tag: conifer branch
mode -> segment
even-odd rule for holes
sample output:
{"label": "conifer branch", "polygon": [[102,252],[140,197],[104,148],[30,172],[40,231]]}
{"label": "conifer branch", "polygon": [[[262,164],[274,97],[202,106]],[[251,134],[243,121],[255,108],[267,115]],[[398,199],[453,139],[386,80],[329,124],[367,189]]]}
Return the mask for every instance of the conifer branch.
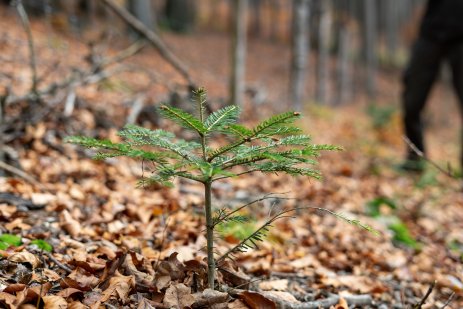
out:
{"label": "conifer branch", "polygon": [[[274,198],[284,200],[289,200],[294,198],[291,198],[274,196],[279,193],[269,193],[260,198],[240,206],[232,211],[228,212],[223,212],[217,216],[216,221],[214,225],[220,224],[222,222],[226,221],[227,219],[243,209],[254,204],[265,200]],[[286,193],[282,193],[280,194],[284,194]]]}

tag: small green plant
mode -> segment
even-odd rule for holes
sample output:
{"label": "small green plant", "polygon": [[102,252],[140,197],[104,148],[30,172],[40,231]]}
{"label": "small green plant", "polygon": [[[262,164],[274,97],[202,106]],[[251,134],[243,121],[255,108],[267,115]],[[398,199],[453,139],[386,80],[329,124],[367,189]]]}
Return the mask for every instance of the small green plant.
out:
{"label": "small green plant", "polygon": [[392,199],[387,197],[380,196],[373,199],[366,203],[366,214],[374,218],[381,218],[382,221],[385,222],[388,228],[393,234],[393,242],[397,244],[402,244],[407,246],[416,250],[421,250],[422,244],[415,240],[415,239],[410,233],[408,228],[404,222],[400,218],[393,214],[385,215],[381,213],[381,208],[386,207],[394,211],[398,209],[396,202]]}
{"label": "small green plant", "polygon": [[366,111],[368,116],[370,116],[372,123],[373,127],[378,130],[384,128],[388,125],[389,125],[393,116],[396,111],[395,107],[393,106],[380,106],[374,103],[370,103],[372,104],[369,104]]}
{"label": "small green plant", "polygon": [[16,235],[8,234],[1,234],[0,237],[0,250],[5,250],[9,247],[17,247],[21,245],[22,243],[21,237]]}
{"label": "small green plant", "polygon": [[40,250],[48,252],[52,252],[53,250],[53,246],[49,244],[49,243],[42,239],[35,239],[30,242],[30,245],[32,245],[36,247]]}
{"label": "small green plant", "polygon": [[[211,187],[213,182],[232,177],[236,177],[254,172],[271,173],[283,173],[295,176],[301,175],[320,179],[320,173],[311,167],[317,162],[313,159],[324,150],[339,150],[337,146],[312,144],[310,137],[302,133],[301,129],[292,124],[302,116],[297,112],[287,112],[273,116],[251,129],[236,123],[241,110],[236,106],[228,106],[206,115],[206,91],[201,88],[193,92],[197,112],[196,116],[183,110],[166,105],[161,105],[158,110],[162,116],[195,133],[197,139],[189,141],[177,138],[171,133],[160,129],[151,130],[133,125],[127,125],[118,133],[125,141],[120,143],[80,136],[68,137],[67,142],[99,150],[94,158],[101,159],[120,156],[126,156],[153,162],[154,168],[151,176],[141,180],[141,184],[153,182],[168,186],[173,186],[173,179],[177,177],[186,178],[203,184],[204,190],[208,270],[208,283],[210,288],[214,289],[216,262],[220,262],[236,253],[257,246],[257,242],[261,241],[269,227],[274,221],[288,216],[288,210],[278,212],[272,216],[258,229],[216,260],[214,256],[214,230],[219,224],[229,222],[244,222],[244,218],[237,212],[255,202],[244,205],[234,210],[218,209],[214,215],[211,200]],[[210,142],[215,137],[226,138],[228,143],[218,147],[212,147]],[[356,224],[359,222],[347,219],[351,223]]]}

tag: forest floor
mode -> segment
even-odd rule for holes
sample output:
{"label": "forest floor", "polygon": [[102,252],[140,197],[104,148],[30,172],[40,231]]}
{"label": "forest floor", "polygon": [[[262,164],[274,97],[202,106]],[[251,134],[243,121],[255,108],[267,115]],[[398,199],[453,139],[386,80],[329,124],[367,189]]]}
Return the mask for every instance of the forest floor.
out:
{"label": "forest floor", "polygon": [[[260,248],[238,256],[235,263],[219,275],[219,283],[233,296],[219,292],[204,291],[204,246],[201,187],[179,180],[173,189],[156,187],[138,188],[137,181],[145,172],[141,163],[126,159],[113,159],[102,162],[92,161],[90,152],[62,143],[62,137],[79,134],[116,139],[116,133],[125,123],[137,98],[144,98],[149,106],[166,99],[182,80],[150,47],[119,64],[125,71],[108,79],[76,88],[77,102],[70,114],[65,116],[65,101],[69,101],[69,88],[62,98],[42,103],[21,102],[7,107],[3,130],[4,149],[11,159],[5,161],[24,170],[27,175],[21,178],[17,173],[0,179],[0,233],[20,236],[19,242],[4,236],[0,242],[9,244],[0,251],[0,305],[9,308],[35,308],[43,305],[47,308],[119,308],[211,307],[216,308],[273,308],[278,305],[293,308],[414,308],[432,286],[432,291],[422,308],[443,308],[452,293],[456,295],[446,308],[463,308],[463,198],[460,180],[452,179],[430,165],[422,175],[403,173],[395,168],[406,152],[400,127],[399,100],[400,84],[399,72],[381,73],[376,108],[371,108],[359,89],[349,104],[334,107],[309,102],[300,125],[319,143],[330,143],[343,146],[346,151],[323,154],[317,166],[325,177],[320,181],[276,175],[255,175],[221,183],[214,187],[214,204],[217,208],[249,202],[270,193],[282,193],[293,200],[270,199],[250,208],[255,220],[244,225],[230,224],[223,229],[216,250],[223,251],[257,226],[270,212],[283,207],[323,207],[372,226],[380,233],[376,235],[324,213],[313,211],[299,211],[294,218],[277,222]],[[113,55],[130,44],[121,34],[113,33],[98,38],[96,30],[81,36],[53,31],[39,19],[32,22],[39,76],[48,71],[40,85],[47,85],[68,75],[73,70],[89,67],[84,59],[90,50],[84,42],[92,37],[98,42],[97,49],[103,56]],[[164,34],[166,42],[190,68],[196,84],[206,87],[213,104],[221,104],[226,96],[229,61],[227,39],[223,35],[199,33],[184,35]],[[283,110],[288,79],[289,48],[281,44],[252,40],[248,50],[248,83],[267,97],[258,108],[247,108],[245,121],[252,124],[273,110]],[[429,153],[432,160],[445,168],[448,162],[457,163],[459,145],[457,108],[446,86],[440,83],[433,93],[427,114]],[[28,92],[31,78],[26,38],[18,20],[3,8],[0,12],[0,86],[18,95]],[[150,117],[160,127],[166,124]],[[46,243],[54,247],[48,253]],[[256,293],[242,291],[249,288]],[[312,80],[307,87],[313,89]]]}

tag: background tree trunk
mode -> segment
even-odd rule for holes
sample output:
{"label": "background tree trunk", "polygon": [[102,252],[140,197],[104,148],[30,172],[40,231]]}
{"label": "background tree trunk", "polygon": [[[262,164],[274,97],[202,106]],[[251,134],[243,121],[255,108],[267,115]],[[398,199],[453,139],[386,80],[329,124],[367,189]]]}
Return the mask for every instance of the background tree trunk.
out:
{"label": "background tree trunk", "polygon": [[338,95],[336,100],[336,104],[341,104],[349,100],[350,96],[350,92],[352,84],[351,77],[351,73],[350,50],[351,46],[350,44],[351,36],[350,32],[345,23],[341,23],[338,35],[338,48],[337,71],[338,91]]}
{"label": "background tree trunk", "polygon": [[326,103],[326,92],[328,84],[329,60],[329,49],[332,19],[331,18],[331,5],[330,0],[319,0],[319,13],[318,38],[318,50],[317,73],[317,84],[316,99],[318,103]]}
{"label": "background tree trunk", "polygon": [[364,16],[364,38],[363,42],[365,55],[366,72],[365,76],[366,80],[365,81],[367,94],[370,100],[374,99],[376,94],[376,73],[377,65],[376,52],[377,30],[376,1],[368,0],[364,0],[364,8],[363,12]]}
{"label": "background tree trunk", "polygon": [[232,68],[230,86],[230,99],[231,103],[239,106],[243,106],[245,85],[245,73],[246,51],[247,13],[248,0],[236,0],[232,1],[233,11],[232,57]]}
{"label": "background tree trunk", "polygon": [[292,51],[291,62],[290,85],[290,97],[293,108],[297,111],[301,111],[303,107],[303,103],[305,91],[308,50],[309,42],[308,38],[309,32],[307,26],[309,22],[309,0],[293,0],[293,8]]}
{"label": "background tree trunk", "polygon": [[167,0],[165,8],[165,15],[168,24],[171,29],[178,32],[187,32],[192,30],[194,26],[196,17],[196,11],[195,0]]}
{"label": "background tree trunk", "polygon": [[156,22],[155,20],[154,9],[150,0],[129,0],[128,5],[129,12],[142,22],[145,26],[151,30],[155,29]]}

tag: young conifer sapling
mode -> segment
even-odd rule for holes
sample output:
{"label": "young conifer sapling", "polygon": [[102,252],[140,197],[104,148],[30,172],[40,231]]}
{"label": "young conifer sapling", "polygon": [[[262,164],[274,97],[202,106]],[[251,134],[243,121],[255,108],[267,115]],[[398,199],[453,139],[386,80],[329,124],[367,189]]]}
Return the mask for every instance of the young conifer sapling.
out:
{"label": "young conifer sapling", "polygon": [[[173,179],[177,177],[189,179],[201,183],[204,187],[204,206],[206,226],[208,277],[209,288],[214,289],[216,262],[220,262],[234,253],[256,246],[256,242],[261,241],[270,224],[286,215],[287,211],[281,212],[271,218],[251,235],[216,260],[214,253],[214,228],[220,223],[232,220],[239,222],[242,217],[236,212],[249,205],[248,203],[231,212],[224,209],[217,210],[214,217],[212,205],[212,184],[216,181],[228,178],[233,178],[254,172],[271,173],[284,173],[294,176],[300,175],[320,179],[320,173],[312,167],[317,161],[313,160],[324,150],[338,150],[337,146],[312,144],[310,137],[293,124],[301,115],[297,112],[287,112],[275,115],[261,122],[253,128],[248,128],[237,123],[240,112],[239,106],[230,105],[209,114],[206,113],[206,92],[202,87],[193,92],[193,100],[196,105],[196,116],[181,109],[166,105],[162,105],[157,109],[162,116],[195,133],[196,139],[187,141],[176,137],[170,132],[160,129],[152,130],[134,125],[126,125],[118,134],[123,138],[124,142],[119,143],[82,136],[67,137],[66,142],[100,150],[95,156],[96,160],[112,157],[125,156],[154,162],[154,169],[151,177],[140,180],[144,183],[158,183],[171,187]],[[211,139],[220,137],[222,141],[226,136],[227,143],[219,147],[211,147]],[[339,215],[340,218],[368,229],[369,228]]]}

